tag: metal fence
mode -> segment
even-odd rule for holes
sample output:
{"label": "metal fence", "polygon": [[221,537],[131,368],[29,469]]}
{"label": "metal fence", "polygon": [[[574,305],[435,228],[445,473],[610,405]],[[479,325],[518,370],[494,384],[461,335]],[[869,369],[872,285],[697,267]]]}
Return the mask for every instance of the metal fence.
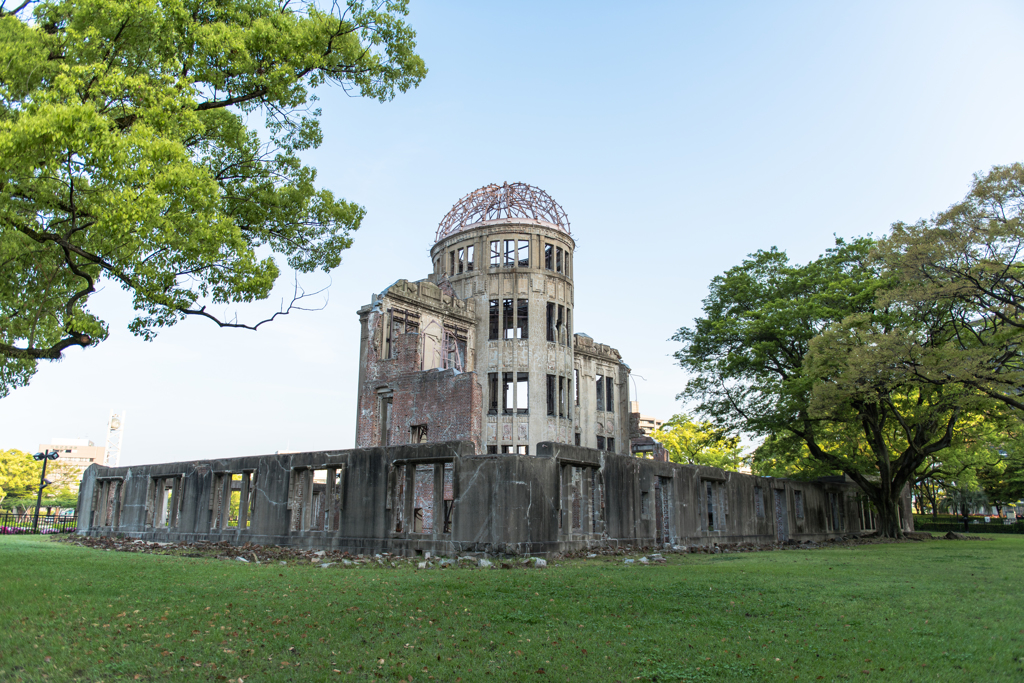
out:
{"label": "metal fence", "polygon": [[66,533],[75,531],[77,527],[77,515],[46,515],[40,514],[37,527],[33,531],[34,511],[29,511],[25,513],[7,512],[0,513],[0,535],[21,534],[30,534],[34,533],[43,534]]}

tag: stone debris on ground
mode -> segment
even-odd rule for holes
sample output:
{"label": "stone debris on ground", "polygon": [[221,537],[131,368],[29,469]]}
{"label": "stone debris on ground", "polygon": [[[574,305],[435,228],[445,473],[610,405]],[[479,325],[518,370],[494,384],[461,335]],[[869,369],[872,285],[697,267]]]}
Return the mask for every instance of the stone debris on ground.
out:
{"label": "stone debris on ground", "polygon": [[[326,568],[356,568],[362,566],[397,568],[405,566],[422,569],[478,568],[482,569],[545,568],[549,561],[536,557],[486,557],[463,555],[453,558],[424,553],[421,557],[407,557],[388,553],[352,554],[348,552],[248,544],[234,546],[225,541],[183,543],[151,542],[124,537],[95,537],[70,535],[52,538],[54,541],[108,551],[153,553],[196,558],[212,558],[252,564],[277,563],[286,567],[290,562],[304,562]],[[738,543],[711,543],[707,545],[687,545],[631,546],[591,548],[561,555],[558,559],[598,560],[622,556],[626,564],[648,565],[666,563],[665,554],[707,554],[799,550],[932,540],[985,540],[980,537],[950,531],[939,538],[925,532],[909,532],[906,539],[885,539],[872,536],[840,536],[816,542],[791,540],[772,544]]]}

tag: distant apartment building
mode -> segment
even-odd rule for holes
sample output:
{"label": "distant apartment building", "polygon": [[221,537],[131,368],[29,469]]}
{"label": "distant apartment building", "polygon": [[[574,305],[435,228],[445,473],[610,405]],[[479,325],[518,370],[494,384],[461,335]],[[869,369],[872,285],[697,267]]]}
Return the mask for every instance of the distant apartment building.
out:
{"label": "distant apartment building", "polygon": [[[106,449],[101,446],[96,446],[91,440],[55,437],[51,439],[51,443],[39,445],[39,452],[58,451],[58,462],[71,467],[78,471],[79,475],[76,481],[81,482],[81,475],[91,464],[106,465]],[[72,487],[77,490],[79,484],[76,482]]]}

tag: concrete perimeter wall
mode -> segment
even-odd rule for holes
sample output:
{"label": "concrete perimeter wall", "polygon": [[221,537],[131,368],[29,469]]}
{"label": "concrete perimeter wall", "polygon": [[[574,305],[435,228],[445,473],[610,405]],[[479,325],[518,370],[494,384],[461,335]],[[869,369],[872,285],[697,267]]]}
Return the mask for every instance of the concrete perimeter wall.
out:
{"label": "concrete perimeter wall", "polygon": [[[222,459],[114,468],[92,465],[86,470],[79,494],[79,534],[94,536],[121,535],[150,541],[254,543],[378,553],[450,555],[469,552],[548,555],[611,545],[658,546],[815,540],[872,530],[874,522],[855,485],[839,477],[811,482],[765,478],[702,467],[646,460],[563,444],[540,443],[537,456],[477,455],[474,442],[464,441]],[[908,531],[913,528],[907,495],[904,517]]]}

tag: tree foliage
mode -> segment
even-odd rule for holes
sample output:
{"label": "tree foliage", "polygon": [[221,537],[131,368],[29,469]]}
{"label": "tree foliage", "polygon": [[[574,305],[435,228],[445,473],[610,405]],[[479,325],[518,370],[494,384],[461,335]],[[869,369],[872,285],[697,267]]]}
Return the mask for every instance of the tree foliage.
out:
{"label": "tree foliage", "polygon": [[680,397],[696,402],[698,412],[726,428],[765,437],[765,443],[754,456],[755,468],[787,466],[802,469],[809,458],[815,475],[841,471],[855,481],[878,509],[881,534],[900,536],[898,508],[902,491],[928,457],[953,444],[957,421],[978,403],[974,393],[954,387],[934,386],[891,364],[894,357],[914,357],[926,368],[942,359],[943,330],[929,315],[880,304],[891,280],[883,276],[872,254],[874,242],[867,237],[848,242],[840,241],[821,257],[803,266],[790,264],[785,254],[774,249],[757,253],[712,281],[703,316],[690,328],[681,328],[674,338],[684,344],[675,357],[694,377]]}
{"label": "tree foliage", "polygon": [[24,497],[37,489],[40,477],[40,463],[34,460],[32,455],[16,449],[0,450],[0,502],[9,497],[14,498]]}
{"label": "tree foliage", "polygon": [[88,309],[89,298],[104,280],[131,292],[136,313],[129,329],[145,339],[190,315],[210,318],[222,326],[259,327],[213,316],[208,307],[265,299],[285,264],[299,273],[336,268],[365,210],[316,186],[316,170],[301,163],[299,154],[322,143],[313,88],[334,83],[357,95],[384,101],[418,84],[427,71],[415,51],[415,34],[404,21],[408,0],[358,1],[326,11],[311,3],[265,0],[43,0],[12,4],[3,0],[0,11],[0,214],[0,396],[30,380],[39,360],[58,359],[68,347],[93,345],[107,337],[108,325]]}
{"label": "tree foliage", "polygon": [[697,422],[683,414],[677,414],[649,435],[665,447],[670,461],[682,464],[711,466],[735,472],[745,461],[738,437],[726,435],[710,421]]}
{"label": "tree foliage", "polygon": [[919,368],[914,357],[896,359],[905,371],[918,373],[920,380],[937,385],[956,384],[977,390],[1017,410],[1024,410],[1021,389],[1024,385],[1024,364],[1021,351],[1024,334],[1024,266],[1020,260],[1024,252],[1024,163],[994,167],[986,174],[976,174],[967,197],[936,216],[913,224],[895,223],[891,235],[879,243],[879,253],[890,275],[898,282],[889,295],[892,302],[917,311],[930,310],[943,323],[949,343],[944,347],[941,367]]}

